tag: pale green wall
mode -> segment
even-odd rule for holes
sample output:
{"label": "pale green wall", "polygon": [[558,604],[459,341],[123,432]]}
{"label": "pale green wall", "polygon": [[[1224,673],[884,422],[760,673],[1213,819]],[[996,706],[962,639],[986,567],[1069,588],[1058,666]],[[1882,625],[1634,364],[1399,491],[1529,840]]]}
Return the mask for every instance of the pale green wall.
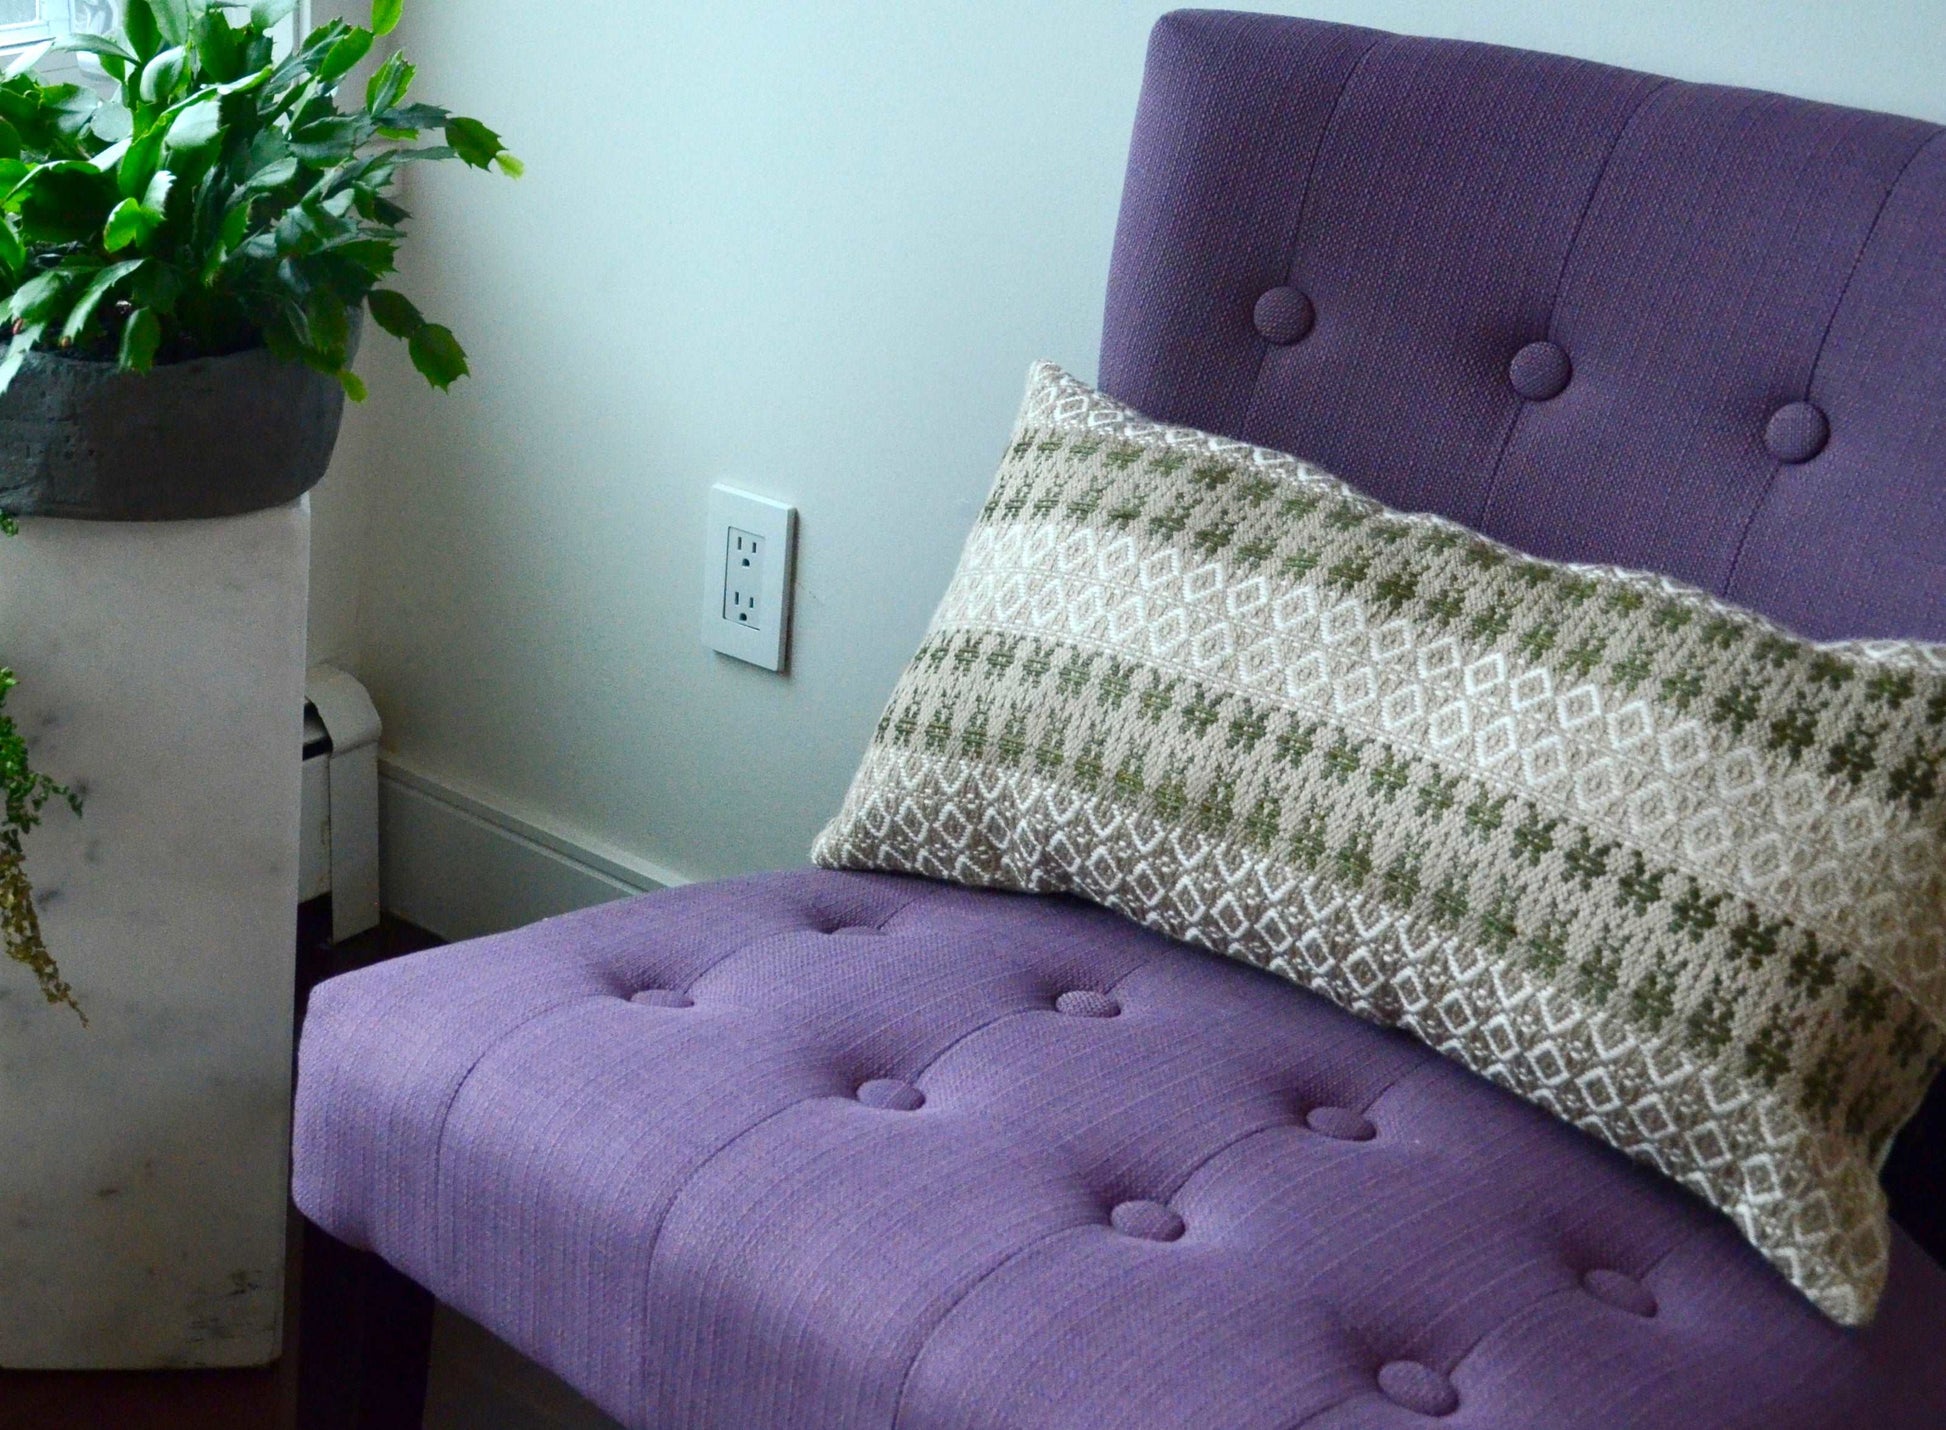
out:
{"label": "pale green wall", "polygon": [[[797,863],[837,799],[891,684],[919,638],[987,483],[1030,360],[1046,355],[1092,377],[1115,212],[1148,26],[1162,7],[1094,0],[676,5],[653,0],[415,0],[403,34],[432,96],[496,122],[531,166],[523,184],[440,172],[412,196],[421,220],[406,288],[468,340],[479,375],[446,399],[417,388],[382,338],[364,365],[378,397],[350,423],[339,469],[320,494],[314,647],[364,675],[388,720],[388,745],[415,761],[694,876]],[[1946,1],[1781,3],[1373,0],[1276,8],[1392,28],[1528,45],[1690,77],[1738,82],[1946,120]],[[796,671],[785,681],[707,654],[697,636],[700,530],[708,485],[725,479],[797,503],[804,513]]]}

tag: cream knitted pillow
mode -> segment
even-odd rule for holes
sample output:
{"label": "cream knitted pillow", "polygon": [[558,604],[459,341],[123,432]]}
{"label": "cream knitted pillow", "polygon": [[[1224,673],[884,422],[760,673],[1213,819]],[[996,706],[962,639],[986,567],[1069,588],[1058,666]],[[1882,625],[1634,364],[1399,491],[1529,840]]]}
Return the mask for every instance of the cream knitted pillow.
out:
{"label": "cream knitted pillow", "polygon": [[1036,368],[1009,454],[929,635],[897,689],[841,812],[816,843],[817,862],[1093,899],[1165,933],[1273,970],[1375,1021],[1394,1025],[1703,1194],[1820,1307],[1847,1325],[1869,1320],[1886,1276],[1889,1226],[1876,1172],[1894,1134],[1916,1109],[1946,1050],[1946,648],[1890,643],[1818,646],[1662,577],[1533,561],[1442,519],[1397,514],[1289,456],[1149,421],[1045,364]]}

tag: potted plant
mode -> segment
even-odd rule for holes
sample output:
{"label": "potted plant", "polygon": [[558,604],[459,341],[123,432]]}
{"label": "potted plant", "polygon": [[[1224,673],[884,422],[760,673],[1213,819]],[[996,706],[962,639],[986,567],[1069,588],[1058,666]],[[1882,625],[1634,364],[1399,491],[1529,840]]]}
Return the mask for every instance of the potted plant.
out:
{"label": "potted plant", "polygon": [[[294,0],[125,0],[118,32],[68,42],[102,69],[102,89],[40,80],[29,55],[0,78],[0,511],[35,519],[0,551],[0,641],[29,682],[0,707],[0,935],[47,1000],[87,1011],[92,1032],[20,1008],[21,979],[0,980],[0,1139],[1,1366],[18,1370],[260,1365],[278,1353],[287,1187],[293,913],[297,896],[298,722],[305,686],[309,511],[298,498],[324,475],[346,399],[365,396],[352,367],[363,317],[405,342],[417,370],[443,390],[468,371],[457,340],[387,285],[405,229],[395,185],[408,164],[450,161],[516,175],[520,167],[486,126],[413,98],[414,66],[394,54],[349,94],[349,78],[400,19],[401,0],[374,0],[368,26],[332,21],[282,49],[272,41]],[[56,822],[33,835],[31,892],[23,839],[67,790],[29,763],[25,734],[45,766],[89,800],[86,820]]]}
{"label": "potted plant", "polygon": [[[324,477],[347,395],[361,401],[366,389],[352,370],[362,313],[407,344],[413,364],[441,390],[469,371],[456,337],[388,287],[408,215],[392,195],[404,165],[453,160],[517,177],[521,166],[486,125],[411,98],[415,67],[395,53],[372,73],[356,108],[342,103],[341,83],[400,21],[403,0],[375,0],[369,28],[333,20],[278,59],[272,34],[295,10],[295,0],[126,0],[116,34],[75,36],[62,47],[94,57],[115,90],[41,82],[33,69],[49,46],[21,55],[0,83],[0,521],[28,515],[141,522],[238,515],[295,500]],[[14,676],[0,669],[0,777],[7,803],[0,829],[0,923],[8,956],[31,969],[48,1001],[79,1007],[44,945],[23,865],[23,840],[52,798],[81,801],[33,768],[4,702]]]}

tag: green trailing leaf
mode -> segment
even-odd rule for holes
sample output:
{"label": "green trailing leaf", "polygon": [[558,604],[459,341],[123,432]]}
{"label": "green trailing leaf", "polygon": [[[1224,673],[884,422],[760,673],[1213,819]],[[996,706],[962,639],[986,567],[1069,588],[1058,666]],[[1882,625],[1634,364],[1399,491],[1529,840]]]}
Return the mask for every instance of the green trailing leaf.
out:
{"label": "green trailing leaf", "polygon": [[132,140],[134,129],[134,115],[128,108],[118,103],[106,103],[99,107],[90,120],[90,130],[95,137],[113,145],[126,144]]}
{"label": "green trailing leaf", "polygon": [[408,349],[411,360],[428,382],[442,391],[449,390],[453,383],[470,373],[465,354],[454,335],[445,327],[428,323],[420,326],[410,337]]}
{"label": "green trailing leaf", "polygon": [[176,182],[175,174],[165,169],[154,173],[147,184],[142,200],[143,206],[160,218],[164,216],[165,209]]}
{"label": "green trailing leaf", "polygon": [[387,35],[396,29],[402,18],[404,0],[374,0],[372,11],[372,30],[379,36]]}
{"label": "green trailing leaf", "polygon": [[378,115],[393,109],[404,101],[416,76],[416,70],[402,54],[394,53],[374,72],[367,86],[366,105],[368,112]]}
{"label": "green trailing leaf", "polygon": [[183,276],[172,266],[157,262],[144,267],[134,278],[130,287],[130,297],[135,305],[152,309],[159,315],[173,314],[184,289]]}
{"label": "green trailing leaf", "polygon": [[219,83],[236,81],[246,68],[245,40],[232,25],[225,10],[211,7],[195,24],[195,39],[198,60],[204,76]]}
{"label": "green trailing leaf", "polygon": [[57,269],[40,275],[20,286],[10,297],[6,309],[6,317],[14,322],[21,331],[31,328],[45,329],[51,315],[55,313],[75,280],[71,271]]}
{"label": "green trailing leaf", "polygon": [[213,95],[188,105],[177,114],[166,133],[164,148],[175,152],[196,151],[209,146],[221,137],[221,105]]}
{"label": "green trailing leaf", "polygon": [[66,161],[38,166],[25,175],[7,199],[5,206],[19,214],[23,235],[30,245],[65,250],[68,245],[87,242],[99,233],[115,200],[112,180],[83,163]]}
{"label": "green trailing leaf", "polygon": [[162,337],[161,323],[155,312],[148,308],[139,308],[131,313],[124,327],[120,343],[118,364],[122,371],[142,373],[152,370]]}
{"label": "green trailing leaf", "polygon": [[475,168],[487,169],[506,152],[500,136],[478,120],[456,116],[447,120],[444,126],[448,144],[462,161]]}
{"label": "green trailing leaf", "polygon": [[129,64],[138,63],[137,58],[129,49],[113,38],[96,34],[76,33],[57,45],[57,49],[72,53],[88,53],[104,58],[115,58]]}
{"label": "green trailing leaf", "polygon": [[392,336],[409,340],[426,326],[425,320],[415,305],[401,294],[390,290],[374,290],[368,295],[367,305],[374,319],[383,330]]}
{"label": "green trailing leaf", "polygon": [[161,216],[151,211],[141,202],[134,199],[124,199],[111,212],[104,228],[104,249],[110,253],[117,253],[138,243],[151,234],[161,221]]}
{"label": "green trailing leaf", "polygon": [[318,66],[317,76],[323,83],[334,83],[358,65],[370,51],[374,42],[374,34],[368,30],[354,28],[332,45]]}
{"label": "green trailing leaf", "polygon": [[118,171],[120,163],[131,146],[131,140],[123,139],[116,142],[89,161],[89,166],[98,173],[107,175]]}
{"label": "green trailing leaf", "polygon": [[147,259],[138,259],[116,264],[99,271],[74,302],[61,334],[61,343],[71,345],[86,331],[102,301],[112,290],[146,265]]}
{"label": "green trailing leaf", "polygon": [[149,0],[123,0],[123,29],[133,62],[140,63],[164,48],[162,33]]}
{"label": "green trailing leaf", "polygon": [[18,327],[10,343],[4,359],[0,359],[0,388],[10,385],[30,354],[39,343],[45,331],[45,324],[24,324]]}
{"label": "green trailing leaf", "polygon": [[135,197],[145,192],[159,168],[163,146],[164,132],[157,130],[132,141],[116,169],[118,190],[125,197]]}
{"label": "green trailing leaf", "polygon": [[166,105],[172,102],[188,66],[188,52],[185,46],[177,45],[158,54],[143,67],[137,88],[140,99],[150,105]]}
{"label": "green trailing leaf", "polygon": [[163,41],[171,45],[185,45],[190,37],[192,5],[189,0],[148,0]]}
{"label": "green trailing leaf", "polygon": [[297,0],[256,0],[250,6],[250,27],[259,31],[272,29],[290,16],[296,9]]}

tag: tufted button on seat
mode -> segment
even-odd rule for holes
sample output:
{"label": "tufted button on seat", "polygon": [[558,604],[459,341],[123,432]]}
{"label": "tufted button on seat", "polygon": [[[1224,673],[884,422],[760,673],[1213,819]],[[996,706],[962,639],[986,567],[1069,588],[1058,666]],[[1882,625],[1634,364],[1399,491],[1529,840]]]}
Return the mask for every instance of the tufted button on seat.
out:
{"label": "tufted button on seat", "polygon": [[1415,1361],[1402,1360],[1388,1363],[1378,1371],[1378,1385],[1384,1395],[1402,1408],[1424,1416],[1438,1417],[1450,1414],[1458,1407],[1459,1396],[1449,1377],[1434,1368]]}
{"label": "tufted button on seat", "polygon": [[1078,990],[1064,993],[1057,998],[1055,1005],[1058,1012],[1066,1016],[1082,1018],[1111,1018],[1119,1016],[1122,1010],[1119,1002],[1107,994],[1090,990]]}
{"label": "tufted button on seat", "polygon": [[[524,1344],[623,1423],[747,1429],[948,1424],[1086,1430],[1109,1424],[1525,1430],[1803,1430],[1896,1425],[1872,1413],[1896,1392],[1915,1402],[1909,1428],[1946,1426],[1946,1389],[1932,1390],[1946,1277],[1895,1227],[1891,1294],[1872,1329],[1854,1334],[1828,1321],[1697,1198],[1436,1054],[1250,967],[1169,941],[1106,909],[891,876],[804,869],[600,906],[518,933],[376,966],[320,986],[307,1016],[298,1100],[298,1204],[324,1228],[407,1269],[443,1301],[483,1309],[494,1334]],[[1643,1271],[1656,1255],[1656,1320],[1636,1320],[1582,1289],[1591,1266]],[[1125,1016],[1092,1026],[1052,1014],[1058,993],[1112,990]],[[643,984],[705,989],[693,1014],[627,1007]],[[805,941],[843,925],[891,925],[899,938]],[[1385,1120],[1372,1144],[1327,1142],[1325,1133],[1361,1135],[1379,1104]],[[1457,1410],[1442,1377],[1467,1365]]]}
{"label": "tufted button on seat", "polygon": [[1306,1117],[1306,1124],[1312,1131],[1331,1139],[1352,1142],[1371,1141],[1376,1135],[1376,1128],[1366,1117],[1350,1109],[1332,1106],[1314,1108]]}
{"label": "tufted button on seat", "polygon": [[1793,464],[1808,462],[1820,454],[1828,443],[1830,432],[1828,417],[1819,407],[1809,402],[1793,402],[1779,409],[1771,418],[1765,431],[1765,444],[1772,456],[1782,463]]}
{"label": "tufted button on seat", "polygon": [[1657,1313],[1658,1303],[1647,1287],[1634,1278],[1610,1269],[1600,1268],[1587,1272],[1582,1279],[1582,1285],[1591,1296],[1627,1313],[1642,1317],[1652,1317]]}
{"label": "tufted button on seat", "polygon": [[858,1102],[875,1109],[904,1112],[916,1111],[925,1105],[926,1099],[922,1091],[908,1082],[894,1079],[876,1079],[866,1083],[857,1091]]}
{"label": "tufted button on seat", "polygon": [[693,999],[678,991],[666,989],[651,989],[634,994],[629,1001],[634,1004],[646,1007],[677,1010],[694,1007]]}
{"label": "tufted button on seat", "polygon": [[1564,349],[1550,341],[1538,341],[1524,346],[1514,357],[1509,368],[1509,380],[1517,394],[1528,401],[1544,402],[1559,396],[1569,385],[1573,374],[1572,364]]}
{"label": "tufted button on seat", "polygon": [[1115,1230],[1126,1236],[1138,1239],[1164,1243],[1176,1241],[1184,1235],[1186,1227],[1182,1217],[1170,1207],[1156,1201],[1136,1200],[1119,1204],[1112,1210],[1110,1220]]}
{"label": "tufted button on seat", "polygon": [[1283,286],[1270,289],[1255,304],[1254,321],[1257,331],[1265,341],[1278,346],[1290,346],[1302,341],[1311,332],[1315,322],[1315,310],[1311,301],[1305,293],[1293,287]]}

